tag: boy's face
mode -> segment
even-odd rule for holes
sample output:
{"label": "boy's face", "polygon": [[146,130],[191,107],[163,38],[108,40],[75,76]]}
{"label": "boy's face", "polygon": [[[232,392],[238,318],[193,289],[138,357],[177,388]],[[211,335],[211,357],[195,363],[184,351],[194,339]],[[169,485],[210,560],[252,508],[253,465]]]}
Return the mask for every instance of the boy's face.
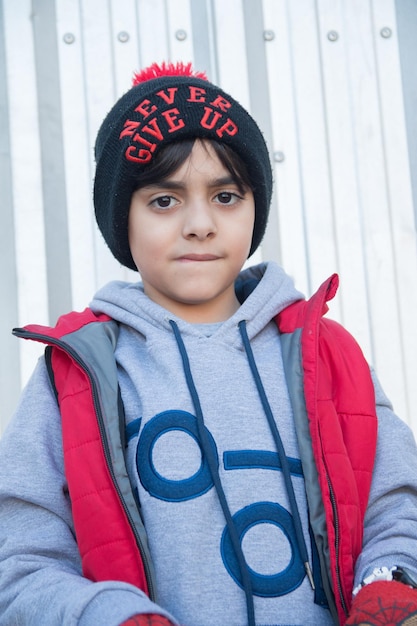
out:
{"label": "boy's face", "polygon": [[243,194],[220,161],[208,142],[196,141],[190,156],[174,174],[157,184],[142,188],[133,193],[129,215],[129,242],[132,255],[143,282],[145,293],[154,301],[178,316],[192,323],[216,322],[226,319],[236,311],[239,306],[234,290],[234,282],[249,253],[253,232],[255,212],[253,194],[248,188]]}

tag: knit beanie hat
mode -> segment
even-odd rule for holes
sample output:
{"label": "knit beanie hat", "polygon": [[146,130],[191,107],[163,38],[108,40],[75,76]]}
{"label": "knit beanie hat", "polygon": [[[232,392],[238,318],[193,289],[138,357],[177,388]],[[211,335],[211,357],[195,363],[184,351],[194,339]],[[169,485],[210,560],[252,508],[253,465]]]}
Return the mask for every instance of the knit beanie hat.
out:
{"label": "knit beanie hat", "polygon": [[135,75],[133,87],[118,100],[104,120],[98,132],[95,147],[96,169],[94,188],[94,203],[97,222],[104,238],[115,258],[124,266],[136,270],[128,243],[128,217],[132,194],[140,185],[140,175],[162,147],[172,142],[191,138],[212,139],[225,144],[234,150],[246,165],[255,201],[255,218],[252,242],[249,256],[257,249],[265,232],[272,192],[272,174],[269,156],[264,138],[255,121],[239,103],[218,87],[208,81],[204,74],[193,72],[190,64],[180,64],[170,64],[154,65]]}

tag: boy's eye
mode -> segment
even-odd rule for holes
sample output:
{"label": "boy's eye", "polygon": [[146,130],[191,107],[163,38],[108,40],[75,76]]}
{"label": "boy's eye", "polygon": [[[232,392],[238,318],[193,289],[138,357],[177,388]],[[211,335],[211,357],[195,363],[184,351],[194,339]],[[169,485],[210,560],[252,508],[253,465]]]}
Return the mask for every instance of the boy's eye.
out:
{"label": "boy's eye", "polygon": [[230,205],[233,204],[242,198],[237,194],[232,192],[228,192],[224,191],[225,192],[220,192],[216,197],[219,203],[226,205]]}
{"label": "boy's eye", "polygon": [[152,199],[151,205],[158,209],[166,209],[171,208],[176,205],[178,201],[172,196],[168,195],[164,195],[158,197],[153,200]]}

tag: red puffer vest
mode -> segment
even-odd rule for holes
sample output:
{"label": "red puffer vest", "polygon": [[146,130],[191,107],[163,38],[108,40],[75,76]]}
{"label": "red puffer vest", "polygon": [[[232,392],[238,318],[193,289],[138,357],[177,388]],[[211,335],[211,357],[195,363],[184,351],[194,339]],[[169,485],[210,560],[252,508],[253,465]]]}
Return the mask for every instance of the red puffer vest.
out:
{"label": "red puffer vest", "polygon": [[[344,625],[350,607],[355,563],[362,547],[363,522],[368,500],[375,456],[377,435],[377,422],[374,389],[369,368],[357,343],[345,329],[335,322],[321,317],[328,311],[326,302],[334,297],[338,286],[338,277],[334,275],[326,281],[309,301],[299,301],[290,306],[277,316],[277,322],[282,338],[287,379],[292,400],[309,506],[310,520],[320,556],[324,585],[328,598],[330,589],[326,587],[325,572],[329,572],[331,589],[334,595],[339,622]],[[297,350],[301,353],[302,370],[297,364]],[[299,405],[304,397],[304,407]]]}
{"label": "red puffer vest", "polygon": [[[370,487],[376,446],[377,426],[374,390],[368,366],[357,343],[339,324],[322,318],[327,310],[326,302],[335,296],[339,280],[334,274],[309,301],[296,301],[277,316],[276,321],[281,337],[286,377],[292,402],[309,507],[310,522],[318,550],[323,585],[335,618],[343,625],[350,607],[355,563],[362,546],[363,523]],[[87,308],[83,313],[72,313],[61,318],[54,329],[31,325],[13,332],[18,336],[47,343],[47,363],[54,382],[62,418],[65,469],[68,481],[75,529],[85,576],[93,581],[120,580],[134,584],[154,598],[153,575],[145,531],[132,494],[124,462],[123,415],[117,383],[117,369],[113,353],[117,341],[118,325],[105,315],[96,316]]]}

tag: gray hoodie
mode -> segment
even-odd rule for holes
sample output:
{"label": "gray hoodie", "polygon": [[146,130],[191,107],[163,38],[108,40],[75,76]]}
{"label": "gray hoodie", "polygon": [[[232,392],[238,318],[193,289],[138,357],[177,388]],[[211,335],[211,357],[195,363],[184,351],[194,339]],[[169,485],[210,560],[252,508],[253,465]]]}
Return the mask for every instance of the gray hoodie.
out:
{"label": "gray hoodie", "polygon": [[[248,269],[241,275],[246,298],[234,316],[220,324],[190,325],[146,298],[141,284],[111,283],[97,293],[90,307],[121,322],[115,355],[126,416],[129,476],[140,505],[147,532],[158,585],[158,606],[131,585],[119,583],[94,583],[82,578],[63,466],[59,413],[42,359],[24,392],[17,412],[0,443],[0,624],[97,625],[115,626],[134,613],[158,612],[185,626],[244,626],[248,621],[244,582],[232,545],[231,532],[220,501],[223,495],[238,532],[253,588],[254,610],[258,626],[332,625],[330,612],[314,603],[314,595],[303,569],[288,488],[277,460],[276,448],[243,345],[238,323],[244,320],[257,368],[291,468],[291,482],[310,563],[312,559],[305,492],[289,398],[283,370],[279,334],[271,318],[301,296],[288,277],[275,263]],[[405,565],[417,571],[414,546],[417,535],[417,456],[411,432],[393,413],[376,380],[379,425],[378,452],[366,524],[364,550],[358,561],[356,583],[377,566]],[[195,416],[200,410],[211,455],[217,465],[220,488],[214,485],[199,446]],[[191,371],[184,366],[184,352]]]}

